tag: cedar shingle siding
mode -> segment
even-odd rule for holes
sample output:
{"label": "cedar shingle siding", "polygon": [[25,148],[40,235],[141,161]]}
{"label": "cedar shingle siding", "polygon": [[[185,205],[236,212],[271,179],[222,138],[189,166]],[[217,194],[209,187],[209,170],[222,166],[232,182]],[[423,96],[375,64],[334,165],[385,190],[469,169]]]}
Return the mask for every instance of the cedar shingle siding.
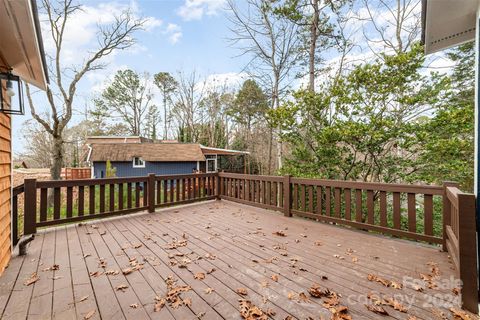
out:
{"label": "cedar shingle siding", "polygon": [[[159,175],[184,174],[191,174],[197,167],[197,162],[193,161],[187,162],[153,162],[145,161],[145,168],[133,168],[132,161],[126,162],[121,162],[111,161],[112,166],[116,168],[116,176],[119,177],[144,176],[153,173]],[[106,162],[93,162],[95,178],[101,178],[106,176]]]}

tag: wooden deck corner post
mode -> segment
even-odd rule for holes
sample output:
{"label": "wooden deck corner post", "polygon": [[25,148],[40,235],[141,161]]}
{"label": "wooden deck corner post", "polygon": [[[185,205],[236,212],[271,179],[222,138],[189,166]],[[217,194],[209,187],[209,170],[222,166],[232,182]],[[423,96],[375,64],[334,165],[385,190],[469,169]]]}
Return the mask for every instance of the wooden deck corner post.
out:
{"label": "wooden deck corner post", "polygon": [[35,234],[36,232],[36,226],[37,196],[36,183],[36,179],[25,179],[24,182],[24,235]]}
{"label": "wooden deck corner post", "polygon": [[148,192],[147,197],[148,195],[148,211],[149,213],[153,213],[155,210],[155,174],[152,174],[152,173],[148,175],[148,180],[147,184]]}
{"label": "wooden deck corner post", "polygon": [[449,181],[445,181],[444,183],[443,181],[443,193],[442,198],[443,202],[442,207],[442,217],[443,215],[442,222],[443,226],[442,227],[442,234],[443,240],[442,245],[442,249],[445,253],[447,251],[447,247],[446,243],[447,241],[446,226],[451,224],[451,205],[447,196],[447,187],[458,187],[458,183],[453,182]]}
{"label": "wooden deck corner post", "polygon": [[461,295],[462,297],[462,307],[467,310],[476,314],[478,313],[478,278],[477,267],[476,218],[475,214],[476,202],[475,196],[471,194],[460,193],[458,196],[459,228],[458,237],[459,259],[459,272],[462,283]]}
{"label": "wooden deck corner post", "polygon": [[290,187],[291,175],[285,175],[284,178],[283,186],[283,190],[284,194],[283,193],[283,198],[284,204],[283,202],[284,210],[284,216],[290,217],[292,216],[290,208],[291,200],[290,202],[291,191]]}

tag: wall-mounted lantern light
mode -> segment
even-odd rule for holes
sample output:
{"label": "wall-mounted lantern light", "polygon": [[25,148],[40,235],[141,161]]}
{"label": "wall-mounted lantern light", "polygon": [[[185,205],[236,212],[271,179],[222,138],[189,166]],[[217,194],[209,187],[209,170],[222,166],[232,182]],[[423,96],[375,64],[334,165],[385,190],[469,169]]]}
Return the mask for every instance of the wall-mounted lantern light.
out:
{"label": "wall-mounted lantern light", "polygon": [[0,73],[0,112],[11,114],[17,114],[24,115],[23,94],[21,81],[19,76],[15,76],[10,72],[5,73]]}

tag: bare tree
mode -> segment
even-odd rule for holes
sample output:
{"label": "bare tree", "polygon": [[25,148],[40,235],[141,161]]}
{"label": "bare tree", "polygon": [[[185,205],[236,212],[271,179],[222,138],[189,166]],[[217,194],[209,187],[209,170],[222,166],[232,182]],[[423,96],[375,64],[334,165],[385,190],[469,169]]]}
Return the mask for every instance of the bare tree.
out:
{"label": "bare tree", "polygon": [[[244,12],[238,7],[233,0],[228,0],[228,8],[230,12],[231,29],[232,35],[230,39],[233,45],[241,51],[241,55],[247,55],[251,57],[250,61],[246,67],[248,73],[259,81],[266,90],[270,99],[270,107],[274,109],[279,107],[280,97],[290,83],[292,72],[298,57],[298,26],[285,19],[279,18],[273,11],[270,5],[271,1],[263,0],[246,0],[247,8]],[[277,168],[282,168],[282,142],[278,137],[277,142]],[[273,129],[271,128],[269,148],[269,173],[272,169]]]}
{"label": "bare tree", "polygon": [[200,115],[201,102],[204,97],[206,88],[205,85],[205,81],[201,81],[200,77],[195,70],[188,75],[183,72],[178,72],[178,84],[175,92],[176,102],[172,110],[172,113],[178,124],[179,134],[179,139],[183,142],[196,142],[198,138],[198,126]]}
{"label": "bare tree", "polygon": [[49,29],[55,48],[53,57],[49,56],[50,64],[50,77],[54,80],[52,84],[55,88],[48,87],[46,93],[47,100],[51,110],[49,118],[37,113],[37,109],[33,101],[31,89],[26,84],[26,92],[32,116],[35,120],[39,122],[53,139],[53,157],[51,169],[51,178],[57,180],[61,178],[61,170],[64,160],[63,146],[64,148],[63,132],[72,117],[72,110],[78,84],[88,72],[105,68],[105,64],[101,62],[103,58],[115,51],[129,48],[136,42],[132,35],[141,28],[146,20],[134,18],[130,11],[126,11],[116,17],[114,22],[105,26],[98,26],[98,48],[89,54],[80,66],[69,66],[70,74],[66,76],[67,68],[61,64],[61,56],[65,32],[69,22],[76,13],[82,10],[82,6],[74,4],[72,0],[43,0],[43,6],[48,18]]}
{"label": "bare tree", "polygon": [[[366,16],[357,18],[360,20],[366,21],[371,28],[363,28],[365,37],[369,46],[376,55],[377,51],[371,45],[379,45],[383,46],[382,51],[389,50],[397,54],[408,51],[415,40],[417,39],[420,32],[420,1],[412,0],[396,0],[392,1],[382,0],[371,1],[367,0],[362,0],[366,12]],[[368,34],[365,30],[369,30]]]}

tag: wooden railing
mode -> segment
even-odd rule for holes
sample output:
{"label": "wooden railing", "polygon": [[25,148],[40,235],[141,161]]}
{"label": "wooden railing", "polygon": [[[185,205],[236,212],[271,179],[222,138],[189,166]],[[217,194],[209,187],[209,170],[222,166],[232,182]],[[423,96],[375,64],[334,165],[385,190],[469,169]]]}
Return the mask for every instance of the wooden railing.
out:
{"label": "wooden railing", "polygon": [[230,200],[263,208],[277,210],[283,210],[284,202],[283,196],[284,184],[284,177],[278,176],[260,176],[244,174],[224,173],[219,173],[219,181],[220,187],[219,194],[220,198]]}
{"label": "wooden railing", "polygon": [[462,294],[462,303],[464,308],[476,314],[478,313],[478,280],[477,261],[475,207],[475,196],[471,194],[462,193],[456,186],[446,186],[446,204],[444,207],[445,213],[445,241],[446,247],[455,265],[462,283],[461,296]]}
{"label": "wooden railing", "polygon": [[[24,235],[35,233],[38,227],[50,226],[96,218],[125,214],[147,210],[153,212],[158,207],[211,199],[216,197],[215,189],[217,174],[202,174],[163,176],[151,175],[144,177],[65,180],[51,181],[38,181],[34,179],[26,179],[23,186],[24,194]],[[14,193],[14,218],[18,217],[18,203]],[[16,226],[19,222],[14,222]]]}
{"label": "wooden railing", "polygon": [[202,200],[216,199],[218,192],[216,192],[217,178],[217,173],[210,173],[208,174],[181,175],[169,176],[160,176],[150,175],[149,177],[154,180],[154,188],[152,196],[152,201],[149,203],[154,203],[154,207],[168,206],[174,204],[184,204]]}
{"label": "wooden railing", "polygon": [[376,232],[439,244],[443,242],[441,219],[434,233],[434,197],[442,198],[444,191],[440,186],[407,185],[311,179],[292,178],[288,177],[258,176],[224,173],[220,173],[220,197],[265,208],[280,210],[287,216],[295,215]]}
{"label": "wooden railing", "polygon": [[282,212],[289,217],[294,215],[363,230],[376,232],[409,239],[444,245],[443,249],[449,252],[463,282],[462,299],[465,308],[476,313],[478,299],[475,206],[475,195],[462,193],[452,182],[441,186],[390,184],[294,178],[290,176],[261,176],[226,173],[211,173],[167,176],[157,176],[153,174],[143,177],[48,181],[38,181],[34,179],[26,179],[24,185],[15,188],[13,192],[13,229],[12,236],[15,244],[18,239],[18,198],[23,192],[24,200],[24,235],[36,233],[36,228],[142,211],[154,212],[155,208],[218,198]]}

